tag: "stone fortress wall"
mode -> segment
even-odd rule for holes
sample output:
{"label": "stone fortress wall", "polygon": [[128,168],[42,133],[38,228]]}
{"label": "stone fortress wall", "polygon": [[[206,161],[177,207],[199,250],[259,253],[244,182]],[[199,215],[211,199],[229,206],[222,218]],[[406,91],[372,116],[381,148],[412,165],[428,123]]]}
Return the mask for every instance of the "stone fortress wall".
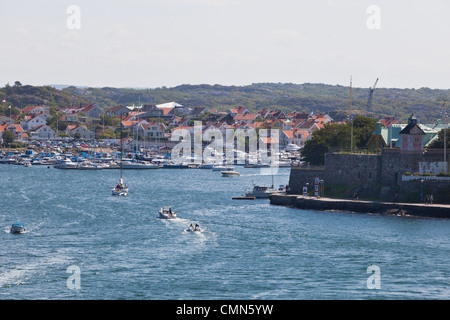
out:
{"label": "stone fortress wall", "polygon": [[[366,154],[332,153],[325,154],[325,165],[321,167],[292,167],[289,184],[292,193],[301,195],[303,186],[308,183],[310,194],[313,189],[315,176],[322,180],[326,196],[328,191],[335,192],[339,190],[349,197],[355,192],[368,198],[386,201],[392,201],[397,192],[399,201],[420,201],[421,195],[426,193],[438,195],[438,200],[444,203],[450,202],[450,177],[434,181],[432,180],[420,181],[420,179],[409,181],[403,181],[402,177],[406,172],[415,173],[432,173],[436,174],[442,171],[444,162],[443,150],[437,149],[420,152],[406,152],[396,148],[384,148],[380,154]],[[447,162],[450,158],[450,152],[447,151]],[[450,168],[450,164],[446,165]]]}

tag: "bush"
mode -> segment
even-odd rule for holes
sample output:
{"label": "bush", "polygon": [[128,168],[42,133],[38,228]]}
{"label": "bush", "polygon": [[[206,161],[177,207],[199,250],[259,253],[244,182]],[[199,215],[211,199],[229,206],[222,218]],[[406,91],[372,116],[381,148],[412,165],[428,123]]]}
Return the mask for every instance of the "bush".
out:
{"label": "bush", "polygon": [[437,176],[442,177],[450,177],[450,173],[440,172],[441,173],[437,174]]}

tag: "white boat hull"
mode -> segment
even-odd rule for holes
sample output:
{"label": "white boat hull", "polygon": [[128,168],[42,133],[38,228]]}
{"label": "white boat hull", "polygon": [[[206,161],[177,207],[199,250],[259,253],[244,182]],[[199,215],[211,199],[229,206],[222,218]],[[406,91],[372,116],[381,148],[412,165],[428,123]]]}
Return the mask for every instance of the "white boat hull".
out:
{"label": "white boat hull", "polygon": [[235,171],[221,171],[222,175],[225,176],[240,176],[240,173]]}
{"label": "white boat hull", "polygon": [[128,195],[128,188],[124,189],[119,189],[113,188],[112,190],[111,188],[112,195],[120,196],[124,196]]}
{"label": "white boat hull", "polygon": [[158,165],[148,164],[133,163],[125,164],[125,163],[121,165],[122,169],[158,169],[159,167]]}

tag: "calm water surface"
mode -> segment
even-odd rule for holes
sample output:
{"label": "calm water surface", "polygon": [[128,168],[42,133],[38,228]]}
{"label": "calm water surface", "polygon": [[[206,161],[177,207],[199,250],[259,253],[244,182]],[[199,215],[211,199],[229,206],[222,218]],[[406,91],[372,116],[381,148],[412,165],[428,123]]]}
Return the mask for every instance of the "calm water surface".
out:
{"label": "calm water surface", "polygon": [[[109,190],[117,183],[119,170],[87,171],[60,170],[45,166],[24,167],[0,164],[0,180],[2,184],[0,223],[0,299],[323,299],[450,299],[450,220],[377,216],[339,212],[316,212],[270,205],[268,200],[232,200],[232,196],[239,196],[254,183],[271,185],[271,175],[261,175],[260,169],[235,168],[242,176],[225,178],[219,172],[203,169],[184,169],[132,170],[124,171],[124,178],[130,188],[129,197],[112,197]],[[367,269],[371,264],[380,267],[381,289],[367,289]],[[68,289],[67,280],[71,274],[67,272],[70,266],[80,267],[80,289]],[[181,219],[171,221],[158,219],[158,208],[170,204]],[[276,185],[289,183],[289,168],[281,168],[274,178]],[[28,232],[20,235],[9,234],[9,228],[13,222],[23,222]],[[198,223],[204,228],[202,233],[194,234],[184,231],[191,223]]]}

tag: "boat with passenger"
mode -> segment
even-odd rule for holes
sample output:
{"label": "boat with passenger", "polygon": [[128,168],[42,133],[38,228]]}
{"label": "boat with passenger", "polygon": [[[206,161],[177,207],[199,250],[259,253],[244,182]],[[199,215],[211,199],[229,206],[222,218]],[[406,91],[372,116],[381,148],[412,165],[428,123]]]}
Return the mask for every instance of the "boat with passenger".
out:
{"label": "boat with passenger", "polygon": [[177,214],[174,212],[173,212],[171,207],[169,206],[164,206],[166,207],[161,207],[159,211],[159,217],[163,219],[175,219],[177,218]]}
{"label": "boat with passenger", "polygon": [[13,223],[10,229],[10,233],[17,234],[23,233],[25,232],[25,228],[23,224],[21,223]]}
{"label": "boat with passenger", "polygon": [[186,228],[186,232],[200,232],[202,231],[199,225],[200,224],[195,224],[195,226],[191,223],[189,227],[188,228],[187,230]]}
{"label": "boat with passenger", "polygon": [[128,188],[124,183],[122,178],[120,178],[118,183],[117,186],[111,189],[112,193],[112,195],[123,196],[129,195],[128,194]]}

